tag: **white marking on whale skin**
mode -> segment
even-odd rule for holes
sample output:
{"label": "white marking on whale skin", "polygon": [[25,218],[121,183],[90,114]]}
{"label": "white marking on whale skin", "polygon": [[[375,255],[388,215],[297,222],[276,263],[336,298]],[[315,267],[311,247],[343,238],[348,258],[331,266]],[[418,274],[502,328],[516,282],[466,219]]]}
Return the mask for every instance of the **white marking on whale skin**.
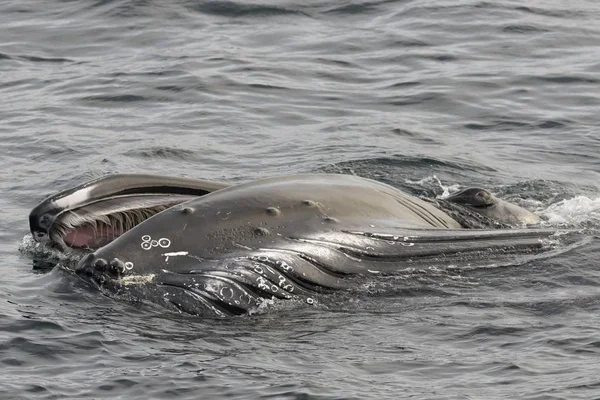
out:
{"label": "white marking on whale skin", "polygon": [[277,272],[273,270],[274,269],[269,266],[267,265],[265,266],[267,271],[272,274],[275,275]]}
{"label": "white marking on whale skin", "polygon": [[167,238],[161,238],[157,240],[153,240],[150,235],[145,234],[141,238],[142,242],[140,247],[144,250],[150,250],[151,248],[155,248],[160,246],[162,248],[166,248],[170,247],[171,243],[171,240]]}
{"label": "white marking on whale skin", "polygon": [[[233,245],[236,247],[241,248],[247,250],[254,250],[253,248],[234,242],[233,242]],[[238,258],[241,259],[243,258]]]}
{"label": "white marking on whale skin", "polygon": [[179,232],[179,234],[182,234],[186,229],[188,225],[188,224],[187,222]]}
{"label": "white marking on whale skin", "polygon": [[148,283],[150,282],[154,279],[155,275],[153,274],[150,274],[146,275],[133,275],[125,276],[121,278],[121,283],[125,285],[139,284]]}
{"label": "white marking on whale skin", "polygon": [[258,288],[264,290],[269,290],[269,287],[266,280],[262,277],[258,277],[256,280]]}
{"label": "white marking on whale skin", "polygon": [[248,292],[244,292],[240,295],[239,300],[239,301],[245,304],[257,303],[254,301]]}
{"label": "white marking on whale skin", "polygon": [[[227,300],[233,298],[234,294],[234,292],[232,288],[225,286],[223,287],[221,287],[218,293],[222,298],[223,300]],[[226,290],[228,290],[230,293],[229,292],[227,297],[224,292]]]}
{"label": "white marking on whale skin", "polygon": [[381,271],[371,270],[368,269],[367,271],[374,274],[379,274],[380,272]]}
{"label": "white marking on whale skin", "polygon": [[292,272],[293,270],[293,269],[290,265],[285,262],[280,262],[280,265],[283,270],[287,272]]}
{"label": "white marking on whale skin", "polygon": [[178,251],[180,252],[176,252],[164,253],[161,255],[165,256],[175,256],[186,255],[190,254],[186,251]]}
{"label": "white marking on whale skin", "polygon": [[82,203],[90,198],[89,194],[93,190],[94,186],[91,186],[80,190],[72,194],[62,198],[55,201],[55,204],[61,208],[68,209],[73,205]]}
{"label": "white marking on whale skin", "polygon": [[290,293],[292,293],[294,288],[287,280],[284,276],[280,274],[279,277],[279,286],[284,290]]}
{"label": "white marking on whale skin", "polygon": [[190,253],[186,251],[180,251],[178,252],[172,252],[160,254],[165,257],[165,262],[168,262],[170,256],[171,257],[182,256],[186,256]]}

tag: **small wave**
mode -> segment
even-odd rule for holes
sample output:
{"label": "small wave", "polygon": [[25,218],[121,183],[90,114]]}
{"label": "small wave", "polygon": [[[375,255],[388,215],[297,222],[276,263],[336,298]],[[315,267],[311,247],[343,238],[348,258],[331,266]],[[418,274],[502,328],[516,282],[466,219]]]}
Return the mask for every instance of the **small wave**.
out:
{"label": "small wave", "polygon": [[324,14],[338,14],[342,15],[351,14],[357,14],[361,15],[369,13],[377,10],[377,4],[359,3],[352,3],[354,4],[349,4],[341,6],[336,6],[333,8],[325,11]]}
{"label": "small wave", "polygon": [[302,11],[291,9],[287,9],[282,7],[260,4],[242,4],[229,1],[209,1],[207,2],[199,2],[190,6],[191,9],[204,14],[215,15],[226,17],[266,17],[288,15],[299,15],[310,16]]}
{"label": "small wave", "polygon": [[143,96],[127,94],[122,95],[107,95],[87,96],[80,99],[84,101],[97,102],[139,102],[149,100],[149,98]]}
{"label": "small wave", "polygon": [[31,56],[19,56],[18,58],[33,62],[38,62],[59,63],[72,62],[74,61],[69,59],[63,58],[53,58],[49,57]]}
{"label": "small wave", "polygon": [[34,62],[39,63],[61,63],[74,62],[74,60],[63,58],[43,57],[39,56],[27,55],[11,55],[4,53],[0,53],[0,60],[22,60]]}
{"label": "small wave", "polygon": [[195,152],[191,150],[163,147],[154,147],[150,148],[147,148],[129,151],[124,154],[130,156],[153,159],[158,158],[179,160],[186,159],[194,159]]}
{"label": "small wave", "polygon": [[548,32],[550,31],[545,28],[537,27],[532,25],[520,24],[516,24],[512,25],[507,25],[501,30],[506,33],[525,34]]}
{"label": "small wave", "polygon": [[513,130],[516,128],[521,128],[526,127],[531,124],[520,121],[506,120],[501,121],[494,121],[488,124],[482,123],[468,123],[463,126],[466,128],[472,130],[488,130],[492,129],[497,130]]}
{"label": "small wave", "polygon": [[600,82],[597,78],[594,78],[590,76],[578,75],[579,76],[573,75],[559,75],[555,76],[540,76],[532,77],[532,79],[536,79],[540,81],[553,83],[560,84],[571,84],[575,83],[596,84]]}
{"label": "small wave", "polygon": [[547,9],[536,7],[518,6],[513,8],[514,10],[519,11],[525,13],[558,18],[567,18],[575,16],[582,16],[582,12],[578,10],[568,9]]}
{"label": "small wave", "polygon": [[549,129],[564,128],[571,124],[574,122],[563,118],[563,120],[542,120],[534,123],[512,120],[505,120],[493,121],[489,123],[468,123],[463,126],[466,128],[472,130],[486,130],[509,131],[540,128],[538,129]]}

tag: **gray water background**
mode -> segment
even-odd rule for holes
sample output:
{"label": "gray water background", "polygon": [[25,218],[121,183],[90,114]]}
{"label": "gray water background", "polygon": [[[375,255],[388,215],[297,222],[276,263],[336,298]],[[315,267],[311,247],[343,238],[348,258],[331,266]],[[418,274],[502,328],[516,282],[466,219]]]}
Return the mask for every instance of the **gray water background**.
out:
{"label": "gray water background", "polygon": [[[600,110],[600,3],[594,0],[498,1],[459,0],[383,1],[186,1],[118,0],[37,1],[0,1],[0,240],[0,398],[9,399],[285,398],[290,399],[600,399],[600,273],[598,269]],[[545,258],[519,259],[509,265],[482,264],[467,270],[443,269],[408,272],[362,285],[350,296],[322,300],[313,306],[277,302],[251,316],[221,320],[204,320],[104,297],[63,270],[35,270],[27,253],[27,213],[46,195],[111,172],[144,172],[242,182],[261,177],[308,172],[350,173],[382,180],[417,195],[439,196],[445,188],[478,185],[538,212],[557,224],[564,222],[587,229],[582,240]]]}

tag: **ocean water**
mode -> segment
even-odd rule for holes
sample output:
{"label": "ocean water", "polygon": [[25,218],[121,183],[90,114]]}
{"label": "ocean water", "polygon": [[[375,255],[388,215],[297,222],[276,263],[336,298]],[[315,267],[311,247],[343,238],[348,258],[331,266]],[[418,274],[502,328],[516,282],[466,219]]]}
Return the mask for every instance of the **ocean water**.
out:
{"label": "ocean water", "polygon": [[[529,0],[274,1],[28,0],[0,2],[0,273],[0,399],[272,398],[277,399],[600,399],[600,189],[600,3],[594,0]],[[241,182],[262,177],[308,172],[348,173],[378,179],[417,195],[433,197],[464,186],[482,186],[543,216],[550,225],[581,228],[581,238],[542,257],[516,258],[511,264],[480,263],[469,269],[433,268],[365,282],[352,293],[325,299],[313,305],[273,302],[249,317],[209,320],[166,312],[160,308],[110,299],[87,286],[65,268],[39,268],[29,255],[27,214],[43,197],[91,178],[113,173],[154,173]]]}

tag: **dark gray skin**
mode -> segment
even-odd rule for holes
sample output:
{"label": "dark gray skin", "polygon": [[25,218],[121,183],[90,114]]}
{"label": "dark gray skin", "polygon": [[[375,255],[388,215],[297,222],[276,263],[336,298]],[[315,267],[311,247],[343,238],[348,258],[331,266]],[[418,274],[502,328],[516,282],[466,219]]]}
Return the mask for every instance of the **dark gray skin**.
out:
{"label": "dark gray skin", "polygon": [[454,193],[443,200],[446,200],[461,205],[498,222],[514,226],[521,225],[535,224],[540,222],[540,218],[535,214],[523,208],[493,196],[488,190],[480,188],[467,188]]}
{"label": "dark gray skin", "polygon": [[352,287],[355,275],[392,274],[407,268],[429,267],[438,264],[465,265],[477,259],[493,260],[495,256],[540,251],[543,241],[556,233],[551,229],[467,230],[450,217],[430,204],[383,183],[348,175],[320,174],[264,179],[219,190],[174,206],[150,218],[80,261],[76,272],[109,293],[153,302],[172,309],[198,315],[223,316],[244,314],[271,298],[308,300],[315,294]]}

